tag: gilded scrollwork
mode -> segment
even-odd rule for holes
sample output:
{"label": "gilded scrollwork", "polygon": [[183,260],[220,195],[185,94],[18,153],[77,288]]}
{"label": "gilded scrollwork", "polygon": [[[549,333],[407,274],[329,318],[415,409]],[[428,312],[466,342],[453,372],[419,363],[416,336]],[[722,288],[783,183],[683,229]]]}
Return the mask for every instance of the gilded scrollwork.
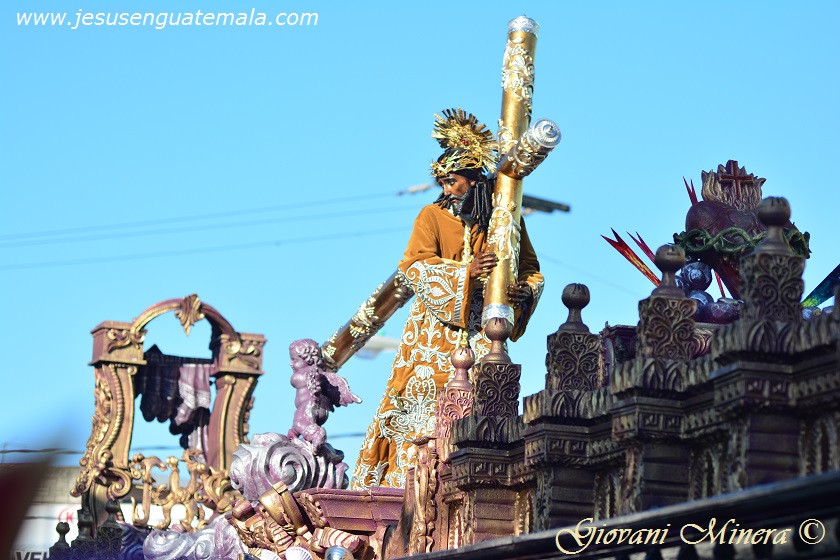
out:
{"label": "gilded scrollwork", "polygon": [[203,475],[198,501],[219,513],[223,513],[231,510],[235,500],[241,497],[238,491],[234,489],[231,483],[227,469],[217,470],[209,467],[209,472]]}
{"label": "gilded scrollwork", "polygon": [[243,340],[237,332],[230,334],[222,334],[220,337],[221,347],[224,354],[225,362],[229,364],[235,361],[240,362],[252,370],[259,370],[262,363],[262,347],[265,340]]}
{"label": "gilded scrollwork", "polygon": [[525,131],[516,143],[503,157],[499,165],[499,172],[515,179],[521,179],[529,175],[545,160],[548,155],[560,141],[561,135],[558,126],[548,119],[539,119]]}
{"label": "gilded scrollwork", "polygon": [[[252,394],[261,363],[264,338],[260,335],[238,333],[220,313],[194,295],[162,301],[146,309],[130,323],[106,320],[93,330],[94,402],[91,431],[72,492],[96,509],[103,499],[119,500],[127,495],[139,480],[144,498],[133,496],[134,522],[141,526],[149,523],[152,504],[161,507],[166,517],[162,527],[171,524],[172,508],[186,508],[186,519],[179,522],[184,531],[204,525],[205,507],[219,513],[231,509],[233,500],[240,495],[232,488],[227,472],[209,467],[202,453],[193,451],[182,457],[191,476],[186,488],[180,488],[176,465],[180,462],[172,456],[165,461],[152,457],[135,456],[131,461],[129,453],[134,418],[135,376],[147,362],[143,349],[148,322],[172,310],[187,334],[196,322],[206,318],[212,325],[213,375],[217,377],[218,403],[210,419],[209,435],[217,444],[214,456],[209,458],[213,465],[225,465],[231,439],[234,446],[247,436],[249,411],[253,403]],[[169,484],[156,484],[150,472],[155,467],[171,471]],[[95,518],[101,518],[102,512],[98,508],[92,513]],[[243,384],[231,388],[240,378]]]}
{"label": "gilded scrollwork", "polygon": [[109,342],[106,349],[109,353],[117,349],[128,347],[132,345],[138,350],[142,350],[144,340],[145,340],[146,331],[141,328],[137,328],[134,324],[128,329],[120,329],[112,328],[108,330],[107,335]]}
{"label": "gilded scrollwork", "polygon": [[[133,517],[132,521],[135,526],[147,526],[152,505],[162,508],[164,520],[155,527],[161,530],[168,529],[173,522],[172,511],[175,506],[183,506],[185,513],[184,518],[178,521],[181,531],[192,532],[204,528],[207,524],[204,507],[223,513],[230,510],[234,501],[240,497],[239,493],[232,488],[227,472],[216,470],[204,463],[201,451],[194,449],[185,450],[180,460],[173,455],[163,460],[153,456],[147,457],[136,453],[131,460],[131,477],[142,482],[142,501],[139,508],[135,498],[131,498]],[[157,484],[152,474],[152,468],[170,472],[168,484]],[[181,486],[179,466],[183,460],[190,477],[185,488]]]}
{"label": "gilded scrollwork", "polygon": [[233,442],[234,446],[248,442],[247,437],[249,430],[249,424],[250,412],[254,403],[253,391],[256,385],[256,380],[249,378],[241,381],[246,384],[246,389],[240,393],[240,399],[231,407],[232,421],[238,423],[238,429],[236,432],[236,440]]}
{"label": "gilded scrollwork", "polygon": [[136,498],[131,496],[132,512],[132,523],[136,526],[144,527],[148,525],[152,503],[152,496],[155,480],[151,473],[152,468],[156,467],[163,471],[167,468],[166,464],[157,457],[145,457],[141,454],[135,454],[132,458],[131,472],[133,477],[141,482],[143,486],[142,500],[140,504],[141,508],[138,512]]}
{"label": "gilded scrollwork", "polygon": [[180,304],[179,309],[174,312],[185,331],[186,335],[190,334],[191,327],[198,321],[204,319],[205,317],[201,310],[202,303],[196,294],[191,294],[183,299]]}
{"label": "gilded scrollwork", "polygon": [[525,104],[529,117],[531,112],[534,84],[534,63],[532,53],[523,46],[523,38],[513,38],[508,41],[504,55],[501,86],[505,91],[509,92]]}
{"label": "gilded scrollwork", "polygon": [[[172,299],[161,302],[146,309],[133,321],[128,329],[117,329],[113,328],[108,331],[107,336],[110,341],[107,348],[107,352],[133,345],[141,351],[146,332],[145,327],[151,320],[169,311],[175,311],[176,316],[180,321],[187,334],[189,334],[190,328],[196,321],[203,319],[205,315],[202,303],[195,293],[180,299]],[[207,306],[211,313],[221,319],[225,326],[230,327],[219,314]]]}
{"label": "gilded scrollwork", "polygon": [[[114,465],[111,449],[119,434],[125,415],[124,407],[125,401],[116,365],[110,364],[104,368],[97,368],[95,372],[94,402],[95,406],[92,422],[91,434],[86,445],[85,453],[80,461],[81,470],[71,494],[78,496],[90,491],[95,483],[109,487],[109,495],[114,498],[120,497],[129,491],[130,479],[125,472]],[[137,369],[133,366],[127,366],[126,373],[131,376]]]}
{"label": "gilded scrollwork", "polygon": [[278,482],[255,502],[241,500],[234,504],[230,523],[236,530],[242,542],[256,554],[261,550],[268,550],[283,557],[290,547],[297,546],[322,555],[330,546],[341,546],[348,549],[358,558],[365,557],[369,543],[369,539],[345,531],[329,527],[316,501],[306,494],[295,497],[282,482]]}
{"label": "gilded scrollwork", "polygon": [[[495,252],[500,261],[509,261],[512,278],[518,277],[518,268],[520,248],[520,227],[514,215],[516,208],[515,203],[511,201],[505,202],[504,197],[499,193],[494,197],[494,207],[489,222],[487,244]],[[507,319],[512,323],[512,318]],[[486,322],[483,317],[482,322]]]}
{"label": "gilded scrollwork", "polygon": [[507,153],[514,145],[516,141],[510,128],[506,126],[503,120],[499,118],[498,123],[497,142],[501,153]]}
{"label": "gilded scrollwork", "polygon": [[321,345],[321,354],[327,366],[335,372],[377,333],[396,310],[402,306],[415,295],[410,281],[402,272],[398,271],[377,287],[373,293],[359,308],[347,323],[330,336],[328,340]]}
{"label": "gilded scrollwork", "polygon": [[305,492],[301,492],[298,496],[299,503],[316,528],[330,527],[330,521],[325,515],[321,506],[320,502],[309,493]]}

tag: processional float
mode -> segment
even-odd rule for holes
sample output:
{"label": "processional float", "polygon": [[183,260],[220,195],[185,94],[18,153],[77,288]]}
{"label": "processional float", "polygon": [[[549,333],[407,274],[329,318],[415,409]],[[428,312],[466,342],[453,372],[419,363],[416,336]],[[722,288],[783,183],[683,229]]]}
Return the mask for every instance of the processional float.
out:
{"label": "processional float", "polygon": [[[492,342],[490,352],[478,365],[472,413],[484,416],[516,416],[519,366],[511,364],[504,345],[514,326],[514,310],[506,289],[517,280],[523,181],[561,140],[558,126],[545,118],[531,123],[534,76],[534,58],[538,29],[537,22],[523,16],[510,21],[502,71],[502,108],[497,136],[499,161],[496,174],[488,241],[499,260],[485,284],[485,297],[481,323]],[[448,426],[470,411],[462,407],[456,415],[447,410],[447,391],[441,394],[438,428],[434,436],[442,441],[438,449],[431,441],[420,446],[419,454],[434,458],[416,473],[406,492],[371,494],[365,499],[380,513],[371,516],[371,525],[360,531],[359,518],[345,519],[326,513],[349,499],[337,489],[327,490],[316,497],[293,497],[296,484],[270,481],[268,491],[240,485],[244,499],[233,505],[232,525],[239,537],[230,542],[231,550],[246,546],[250,551],[267,550],[288,556],[294,549],[309,558],[330,556],[330,551],[345,551],[366,558],[383,558],[387,524],[398,518],[382,512],[400,505],[414,511],[415,521],[410,528],[397,529],[409,537],[410,544],[404,549],[414,554],[447,547],[447,539],[434,538],[429,532],[435,513],[465,505],[444,495],[438,508],[429,504],[428,486],[441,475],[428,465],[447,460]],[[387,320],[415,294],[402,274],[395,272],[372,293],[350,320],[319,347],[311,341],[296,341],[290,350],[302,359],[300,369],[325,368],[325,376],[332,384],[339,383],[347,403],[354,398],[342,379],[330,376],[371,339]],[[203,537],[180,537],[161,533],[145,543],[154,558],[167,557],[173,546],[193,550]],[[466,370],[474,362],[467,348],[453,354],[457,374],[446,390],[467,390]],[[230,468],[230,483],[234,483],[240,473],[253,474],[248,468],[266,463],[250,456],[247,446],[240,448]],[[142,332],[142,324],[128,329],[106,331],[115,346],[141,349],[141,339],[129,336]],[[311,451],[318,456],[324,444],[323,430],[317,431],[324,418],[310,418],[315,437],[303,430],[299,433],[312,447]],[[516,386],[515,394],[503,390],[504,403],[485,404],[486,386],[500,383],[500,377],[507,386]],[[222,344],[232,359],[246,360],[239,345],[231,346],[222,334]],[[463,518],[455,545],[469,538],[471,523]],[[124,477],[115,483],[129,488],[129,479],[140,477],[126,468]],[[231,452],[222,453],[215,451],[224,470]],[[288,446],[293,436],[276,436],[284,441],[267,443]],[[338,471],[332,486],[342,487]],[[306,349],[320,350],[320,361]],[[258,363],[246,373],[261,373]],[[182,525],[186,531],[193,530],[188,519]],[[261,344],[263,339],[255,334],[253,344]],[[261,494],[257,503],[250,494]],[[251,396],[247,390],[238,401]],[[119,496],[111,491],[107,497],[113,499]],[[360,504],[352,502],[354,512]]]}

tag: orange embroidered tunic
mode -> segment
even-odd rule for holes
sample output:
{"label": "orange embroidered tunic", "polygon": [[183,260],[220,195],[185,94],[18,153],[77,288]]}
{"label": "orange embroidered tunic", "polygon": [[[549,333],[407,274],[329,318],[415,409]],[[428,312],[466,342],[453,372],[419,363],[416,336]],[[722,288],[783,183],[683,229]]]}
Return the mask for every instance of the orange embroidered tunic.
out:
{"label": "orange embroidered tunic", "polygon": [[[489,349],[489,341],[481,330],[480,321],[483,304],[483,283],[470,278],[469,265],[464,258],[465,244],[469,244],[472,254],[487,250],[486,234],[473,223],[466,240],[464,220],[432,203],[423,208],[417,218],[403,259],[398,267],[413,289],[415,294],[384,396],[368,429],[351,482],[351,489],[364,489],[373,486],[404,487],[407,469],[413,464],[415,449],[413,441],[433,433],[438,393],[455,373],[449,355],[458,344],[462,330],[467,329],[469,342],[479,360]],[[528,281],[535,299],[528,309],[515,311],[515,323],[511,341],[522,335],[542,291],[543,277],[539,270],[539,264],[522,221],[518,279]]]}

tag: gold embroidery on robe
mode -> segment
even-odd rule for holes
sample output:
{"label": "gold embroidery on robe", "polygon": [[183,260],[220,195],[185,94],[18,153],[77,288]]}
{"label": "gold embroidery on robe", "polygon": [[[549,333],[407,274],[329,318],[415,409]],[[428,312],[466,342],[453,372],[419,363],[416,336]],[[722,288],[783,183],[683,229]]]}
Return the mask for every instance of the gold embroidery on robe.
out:
{"label": "gold embroidery on robe", "polygon": [[[480,320],[483,303],[483,284],[469,277],[469,265],[464,262],[464,221],[433,203],[423,208],[417,218],[403,259],[398,267],[415,292],[401,340],[383,398],[367,431],[351,483],[352,489],[363,489],[373,486],[404,487],[406,474],[414,459],[415,449],[412,441],[433,433],[438,393],[454,374],[449,354],[457,346],[461,331],[466,328],[470,344],[479,360],[489,349],[489,341],[480,330]],[[517,340],[522,334],[542,292],[543,279],[535,253],[522,222],[518,279],[528,281],[535,298],[529,309],[515,311],[515,323],[511,340]],[[470,232],[470,243],[472,254],[487,250],[487,235],[473,225]]]}

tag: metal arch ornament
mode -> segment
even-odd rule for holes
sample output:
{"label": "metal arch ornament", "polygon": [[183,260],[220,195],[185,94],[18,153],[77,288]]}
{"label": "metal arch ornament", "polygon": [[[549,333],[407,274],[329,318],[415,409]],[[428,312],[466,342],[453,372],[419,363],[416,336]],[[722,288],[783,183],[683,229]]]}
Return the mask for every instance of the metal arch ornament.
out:
{"label": "metal arch ornament", "polygon": [[[134,344],[139,351],[145,339],[146,332],[145,327],[153,319],[170,311],[174,311],[186,333],[188,336],[192,324],[206,317],[202,311],[203,304],[195,293],[183,298],[175,298],[159,302],[149,307],[133,320],[129,329],[110,329],[107,335],[110,342],[107,348],[108,352]],[[231,326],[222,317],[222,321],[232,330]]]}
{"label": "metal arch ornament", "polygon": [[108,352],[133,345],[137,350],[141,350],[147,332],[145,328],[152,320],[170,311],[174,311],[186,334],[190,334],[191,327],[200,320],[207,319],[216,331],[222,335],[226,335],[226,340],[222,346],[228,362],[234,360],[238,356],[251,367],[258,369],[259,349],[251,345],[243,349],[242,339],[239,334],[225,318],[213,307],[201,301],[195,293],[182,298],[175,298],[156,303],[145,310],[136,318],[132,322],[128,329],[117,329],[113,328],[108,331],[107,337],[110,341],[107,347]]}
{"label": "metal arch ornament", "polygon": [[202,303],[196,294],[192,294],[182,299],[180,308],[174,312],[184,329],[186,335],[189,336],[191,328],[196,322],[205,318],[204,314],[201,310]]}

